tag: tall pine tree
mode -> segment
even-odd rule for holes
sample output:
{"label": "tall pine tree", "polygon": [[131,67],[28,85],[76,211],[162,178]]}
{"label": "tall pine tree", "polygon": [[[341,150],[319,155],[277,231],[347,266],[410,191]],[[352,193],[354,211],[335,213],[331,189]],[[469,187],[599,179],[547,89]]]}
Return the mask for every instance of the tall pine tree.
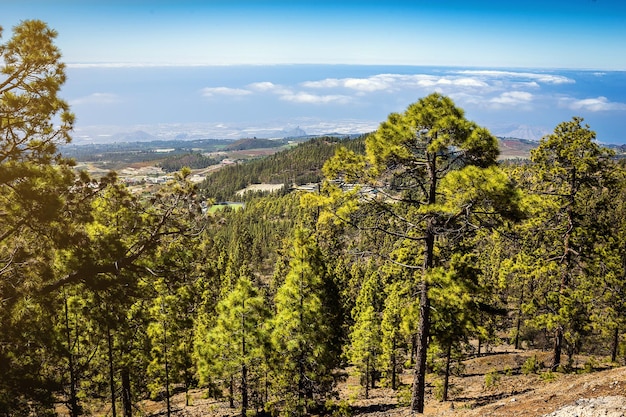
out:
{"label": "tall pine tree", "polygon": [[217,316],[214,326],[205,332],[199,331],[196,337],[196,353],[198,370],[201,384],[220,382],[230,389],[237,386],[242,417],[245,417],[250,406],[254,406],[258,409],[262,404],[266,370],[266,352],[269,341],[269,336],[265,322],[270,314],[264,298],[252,283],[251,277],[244,266],[234,288],[217,306]]}
{"label": "tall pine tree", "polygon": [[275,316],[272,322],[272,342],[275,354],[273,369],[273,392],[276,405],[280,411],[288,414],[305,415],[311,407],[316,405],[330,394],[335,382],[332,372],[338,363],[339,352],[334,350],[331,306],[326,304],[328,299],[325,282],[328,278],[320,251],[311,232],[305,229],[296,229],[288,272],[284,282],[277,292],[275,299]]}

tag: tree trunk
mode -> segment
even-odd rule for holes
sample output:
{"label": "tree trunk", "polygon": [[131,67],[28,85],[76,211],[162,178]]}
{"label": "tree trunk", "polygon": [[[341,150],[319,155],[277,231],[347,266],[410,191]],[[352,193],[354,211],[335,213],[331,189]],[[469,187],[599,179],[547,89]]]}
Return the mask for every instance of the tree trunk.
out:
{"label": "tree trunk", "polygon": [[426,276],[426,272],[432,267],[434,250],[434,234],[432,230],[432,225],[429,224],[425,244],[424,271],[420,285],[420,315],[418,324],[417,347],[414,379],[411,404],[411,410],[418,413],[423,413],[424,409],[425,384],[427,351],[428,347],[430,320],[430,301],[428,297],[428,284]]}
{"label": "tree trunk", "polygon": [[518,311],[516,323],[516,329],[514,343],[515,349],[518,350],[520,349],[520,333],[522,317],[522,309],[524,293],[524,287],[522,284],[522,288],[520,296],[520,300],[518,306]]}
{"label": "tree trunk", "polygon": [[241,409],[241,417],[246,417],[246,414],[248,406],[248,399],[247,376],[247,368],[245,364],[242,366],[241,387],[242,402]]}
{"label": "tree trunk", "polygon": [[391,382],[392,388],[395,391],[397,388],[397,360],[395,350],[396,352],[396,342],[397,341],[393,340],[392,345],[392,354],[391,358],[392,374],[392,378]]}
{"label": "tree trunk", "polygon": [[269,382],[268,373],[266,370],[264,376],[265,374],[264,395],[264,403],[267,403],[269,400]]}
{"label": "tree trunk", "polygon": [[369,376],[370,372],[369,365],[369,356],[366,361],[366,371],[364,376],[365,380],[364,382],[365,390],[365,399],[369,399]]}
{"label": "tree trunk", "polygon": [[[561,299],[565,294],[570,285],[570,272],[572,261],[570,246],[570,241],[574,227],[573,213],[574,195],[570,194],[568,198],[569,202],[567,209],[567,213],[568,228],[564,236],[563,245],[564,245],[562,262],[563,266],[563,270],[560,283],[558,304],[555,310],[558,312],[562,305]],[[555,335],[553,357],[551,369],[554,370],[560,366],[564,332],[563,325],[559,324],[555,331]],[[576,182],[573,179],[572,184]]]}
{"label": "tree trunk", "polygon": [[231,409],[235,408],[234,403],[234,378],[232,375],[230,379],[229,390],[229,406]]}
{"label": "tree trunk", "polygon": [[70,417],[77,417],[81,414],[79,409],[76,390],[76,379],[74,363],[74,357],[72,353],[73,348],[71,341],[71,331],[69,325],[69,315],[67,298],[65,298],[65,320],[68,355],[68,361],[70,377],[70,394],[69,405]]}
{"label": "tree trunk", "polygon": [[560,324],[555,331],[554,341],[553,358],[551,368],[554,372],[560,365],[561,361],[561,357],[563,338],[563,328]]}
{"label": "tree trunk", "polygon": [[246,329],[245,322],[245,298],[242,303],[242,311],[244,312],[241,316],[242,341],[241,345],[242,351],[242,358],[244,358],[244,363],[242,364],[241,383],[241,394],[242,398],[241,413],[241,417],[245,417],[248,406],[248,395],[247,372],[247,367],[245,363],[245,359],[247,355],[246,337],[245,330]]}
{"label": "tree trunk", "polygon": [[[304,380],[305,376],[304,363],[304,348],[301,346],[298,347],[300,352],[299,356],[298,373],[298,398],[297,415],[301,416],[306,414],[306,411],[303,407],[305,395],[304,390]],[[303,311],[304,307],[304,297],[303,278],[301,272],[299,284],[300,285],[299,314],[299,320],[300,334],[304,334],[304,316]]]}
{"label": "tree trunk", "polygon": [[299,369],[298,376],[298,397],[297,410],[296,412],[298,416],[302,416],[306,414],[305,410],[303,406],[305,402],[304,383],[304,366],[303,364],[304,360],[303,356],[305,355],[301,352],[299,360],[299,366],[298,364]]}
{"label": "tree trunk", "polygon": [[165,321],[163,323],[163,329],[164,333],[163,338],[164,347],[165,375],[165,389],[167,412],[167,417],[171,417],[171,404],[170,400],[169,377],[169,367],[168,356],[167,333],[167,327]]}
{"label": "tree trunk", "polygon": [[107,323],[107,334],[108,350],[109,372],[109,381],[111,396],[111,409],[112,417],[116,417],[116,407],[115,384],[114,374],[113,357],[113,349],[112,336],[110,328]]}
{"label": "tree trunk", "polygon": [[124,366],[121,371],[122,387],[122,399],[123,411],[124,417],[132,417],[131,387],[130,376],[130,371],[128,366]]}
{"label": "tree trunk", "polygon": [[452,342],[450,342],[447,347],[446,358],[446,362],[444,378],[444,382],[443,389],[442,398],[443,402],[448,400],[449,377],[450,372],[451,352]]}
{"label": "tree trunk", "polygon": [[[417,348],[416,354],[415,371],[411,403],[411,411],[419,413],[424,413],[426,364],[430,325],[430,301],[428,295],[428,289],[427,274],[433,266],[434,260],[435,228],[435,221],[431,217],[428,221],[426,229],[424,241],[424,256],[422,273],[422,277],[420,285],[420,315],[418,325]],[[428,195],[428,204],[432,205],[436,203],[437,180],[437,154],[427,154],[428,164],[428,174],[430,183]]]}
{"label": "tree trunk", "polygon": [[616,325],[613,336],[613,340],[611,354],[611,362],[616,362],[617,358],[617,354],[619,349],[619,325]]}
{"label": "tree trunk", "polygon": [[428,285],[424,276],[421,283],[420,298],[420,316],[418,326],[417,351],[416,353],[415,372],[412,395],[411,410],[418,413],[423,413],[424,409],[425,382],[426,370],[426,365],[428,342],[430,305],[427,293],[428,289]]}

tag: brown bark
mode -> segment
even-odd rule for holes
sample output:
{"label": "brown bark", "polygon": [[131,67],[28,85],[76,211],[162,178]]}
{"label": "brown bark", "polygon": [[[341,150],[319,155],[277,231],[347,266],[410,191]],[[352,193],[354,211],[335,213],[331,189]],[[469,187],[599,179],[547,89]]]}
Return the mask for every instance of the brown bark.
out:
{"label": "brown bark", "polygon": [[616,326],[615,330],[614,330],[612,347],[611,354],[611,362],[616,362],[617,358],[617,355],[619,347],[619,326]]}
{"label": "brown bark", "polygon": [[429,315],[430,305],[427,293],[428,291],[428,284],[424,278],[421,284],[420,295],[420,317],[418,325],[417,351],[416,355],[415,372],[412,395],[411,410],[423,414],[424,408],[425,382],[429,327]]}
{"label": "brown bark", "polygon": [[[424,240],[424,256],[422,274],[422,279],[420,285],[420,315],[418,325],[417,347],[415,369],[411,403],[411,410],[418,413],[424,413],[426,364],[430,325],[430,301],[428,295],[428,291],[427,272],[433,267],[434,259],[435,229],[435,220],[431,218],[428,222]],[[435,204],[436,200],[437,182],[437,154],[427,154],[428,164],[428,174],[430,183],[428,193],[428,205]]]}
{"label": "brown bark", "polygon": [[560,366],[561,362],[561,358],[563,338],[563,327],[559,325],[555,331],[554,341],[553,356],[551,368],[554,371]]}
{"label": "brown bark", "polygon": [[130,376],[130,369],[126,366],[121,370],[122,388],[122,397],[123,413],[124,417],[132,417],[131,387]]}
{"label": "brown bark", "polygon": [[111,330],[107,324],[107,339],[108,351],[109,373],[109,382],[111,394],[111,409],[112,417],[117,417],[116,410],[115,383],[114,376],[113,353],[113,346]]}
{"label": "brown bark", "polygon": [[443,388],[442,399],[444,401],[448,401],[449,381],[450,370],[451,354],[452,342],[450,342],[447,347],[446,356],[446,362]]}

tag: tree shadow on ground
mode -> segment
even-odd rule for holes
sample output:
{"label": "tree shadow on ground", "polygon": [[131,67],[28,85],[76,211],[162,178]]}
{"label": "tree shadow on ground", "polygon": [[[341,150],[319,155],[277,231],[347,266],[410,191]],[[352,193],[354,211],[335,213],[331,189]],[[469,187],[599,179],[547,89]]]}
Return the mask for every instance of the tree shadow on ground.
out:
{"label": "tree shadow on ground", "polygon": [[352,415],[357,415],[373,413],[384,412],[397,408],[399,406],[396,404],[371,404],[373,405],[361,406],[351,406]]}
{"label": "tree shadow on ground", "polygon": [[488,395],[481,396],[477,397],[458,397],[450,400],[452,401],[459,402],[472,403],[474,407],[480,407],[504,399],[529,392],[534,390],[531,388],[527,388],[525,389],[511,392],[499,393]]}

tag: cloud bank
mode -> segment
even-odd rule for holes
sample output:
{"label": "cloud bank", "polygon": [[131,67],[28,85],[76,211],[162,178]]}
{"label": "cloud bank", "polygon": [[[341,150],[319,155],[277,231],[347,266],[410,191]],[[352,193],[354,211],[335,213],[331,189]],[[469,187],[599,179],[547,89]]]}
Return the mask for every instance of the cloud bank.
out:
{"label": "cloud bank", "polygon": [[[389,113],[404,111],[408,105],[433,92],[438,92],[452,98],[468,117],[499,135],[523,135],[534,139],[536,129],[551,131],[557,124],[574,116],[581,116],[597,132],[599,139],[614,142],[626,142],[623,132],[623,121],[626,116],[626,94],[618,87],[624,84],[624,73],[612,72],[525,70],[494,70],[397,66],[257,66],[189,68],[103,69],[74,69],[66,92],[81,124],[129,124],[210,122],[243,125],[270,121],[278,126],[293,124],[315,129],[305,120],[328,121],[327,132],[339,132],[349,120],[357,120],[375,128]],[[517,128],[521,125],[530,126],[522,131]],[[234,129],[239,134],[247,133]]]}
{"label": "cloud bank", "polygon": [[542,72],[487,70],[452,70],[436,74],[417,73],[413,74],[383,73],[361,78],[356,77],[312,79],[290,85],[278,84],[263,79],[237,88],[219,86],[203,88],[200,92],[204,97],[239,98],[250,98],[262,94],[270,94],[282,101],[302,105],[322,105],[345,106],[366,102],[383,96],[412,97],[420,97],[435,91],[452,97],[459,105],[495,111],[512,110],[529,111],[536,110],[539,106],[567,108],[571,110],[597,112],[626,110],[626,103],[612,102],[605,97],[589,98],[574,97],[564,93],[555,93],[560,87],[577,83],[574,79],[563,75]]}
{"label": "cloud bank", "polygon": [[626,103],[611,102],[605,97],[601,96],[596,98],[589,98],[577,100],[570,98],[565,98],[561,99],[561,105],[572,110],[581,111],[579,110],[594,112],[617,111],[626,111]]}

